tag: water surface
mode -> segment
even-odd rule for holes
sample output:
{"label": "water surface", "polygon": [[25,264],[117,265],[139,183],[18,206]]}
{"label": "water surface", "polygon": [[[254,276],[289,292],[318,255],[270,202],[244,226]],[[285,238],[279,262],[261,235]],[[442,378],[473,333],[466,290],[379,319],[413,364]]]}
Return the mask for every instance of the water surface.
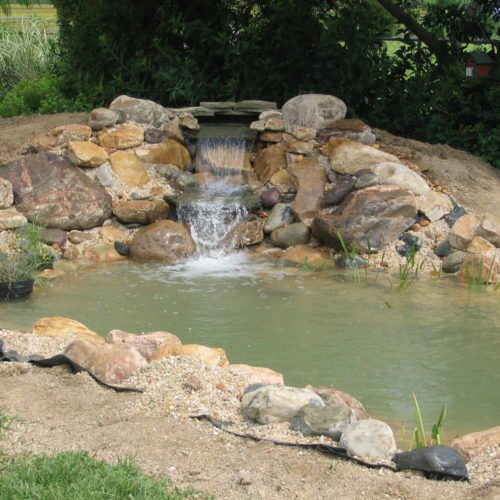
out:
{"label": "water surface", "polygon": [[0,327],[16,329],[29,328],[39,317],[59,315],[77,319],[103,335],[116,328],[134,332],[168,330],[178,335],[184,343],[200,343],[224,348],[231,362],[267,366],[284,373],[286,384],[300,386],[307,384],[335,386],[349,392],[362,401],[371,413],[412,425],[413,419],[412,392],[416,392],[429,428],[445,402],[448,408],[447,436],[497,425],[500,419],[500,373],[500,293],[468,290],[451,279],[419,280],[402,293],[390,292],[385,276],[370,275],[367,283],[353,284],[349,275],[337,271],[305,272],[293,267],[282,267],[251,254],[243,252],[218,259],[202,258],[183,265],[137,264],[129,262],[94,266],[69,272],[64,276],[41,287],[26,301],[0,303]]}

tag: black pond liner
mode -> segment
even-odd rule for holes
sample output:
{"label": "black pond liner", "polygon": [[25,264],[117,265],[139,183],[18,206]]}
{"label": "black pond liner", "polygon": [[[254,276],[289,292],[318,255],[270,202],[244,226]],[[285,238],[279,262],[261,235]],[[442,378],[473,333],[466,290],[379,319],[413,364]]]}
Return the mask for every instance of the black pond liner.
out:
{"label": "black pond liner", "polygon": [[28,279],[30,280],[16,281],[5,283],[0,283],[0,299],[5,299],[20,298],[25,297],[33,291],[34,279]]}
{"label": "black pond liner", "polygon": [[45,358],[40,355],[35,355],[23,356],[12,350],[8,351],[4,351],[4,341],[0,337],[0,362],[18,362],[29,363],[39,367],[51,367],[66,364],[70,366],[75,372],[86,371],[96,382],[105,387],[110,388],[118,392],[144,392],[142,389],[134,387],[109,384],[101,380],[92,373],[79,365],[63,354],[58,354],[49,358]]}

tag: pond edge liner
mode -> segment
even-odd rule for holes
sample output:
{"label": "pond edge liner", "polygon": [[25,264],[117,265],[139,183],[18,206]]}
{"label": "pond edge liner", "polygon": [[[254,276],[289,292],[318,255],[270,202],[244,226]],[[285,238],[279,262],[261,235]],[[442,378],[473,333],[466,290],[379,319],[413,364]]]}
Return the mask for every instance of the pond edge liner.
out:
{"label": "pond edge liner", "polygon": [[14,362],[29,363],[41,368],[47,368],[66,364],[70,366],[76,374],[77,373],[83,371],[89,374],[96,382],[104,387],[109,388],[117,392],[131,392],[144,393],[144,389],[129,386],[125,386],[110,384],[105,382],[89,371],[71,360],[63,354],[58,354],[48,358],[38,355],[23,356],[13,350],[5,352],[3,346],[3,339],[0,338],[0,362]]}

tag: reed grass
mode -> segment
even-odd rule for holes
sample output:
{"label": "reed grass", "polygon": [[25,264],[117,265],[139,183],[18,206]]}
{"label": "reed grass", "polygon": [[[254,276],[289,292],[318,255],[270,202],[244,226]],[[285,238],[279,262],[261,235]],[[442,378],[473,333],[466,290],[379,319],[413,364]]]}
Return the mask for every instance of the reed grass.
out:
{"label": "reed grass", "polygon": [[50,38],[42,23],[35,21],[24,21],[20,25],[14,26],[7,24],[0,24],[0,99],[20,82],[37,80],[48,74],[49,70],[51,54],[51,43]]}

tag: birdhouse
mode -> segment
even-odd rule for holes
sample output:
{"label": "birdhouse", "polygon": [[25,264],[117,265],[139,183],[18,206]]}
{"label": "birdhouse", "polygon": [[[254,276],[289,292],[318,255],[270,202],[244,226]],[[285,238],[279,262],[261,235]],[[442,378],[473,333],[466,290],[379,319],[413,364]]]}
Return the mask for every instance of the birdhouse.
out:
{"label": "birdhouse", "polygon": [[469,53],[467,57],[466,68],[466,76],[473,77],[485,77],[489,76],[490,71],[493,64],[493,60],[485,52],[479,51],[474,51]]}

